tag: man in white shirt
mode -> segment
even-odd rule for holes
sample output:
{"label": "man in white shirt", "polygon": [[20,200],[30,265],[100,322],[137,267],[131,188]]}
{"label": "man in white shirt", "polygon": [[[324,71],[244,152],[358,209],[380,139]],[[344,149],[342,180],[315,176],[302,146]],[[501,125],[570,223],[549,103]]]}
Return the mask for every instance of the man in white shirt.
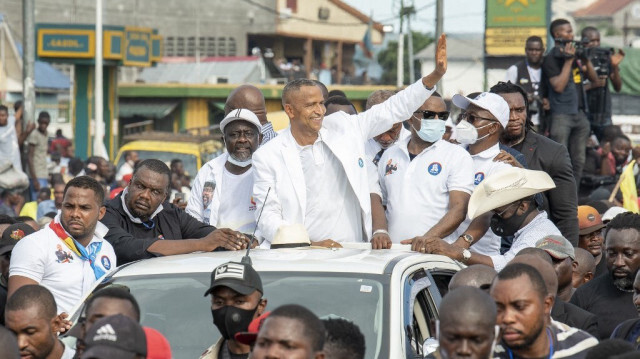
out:
{"label": "man in white shirt", "polygon": [[[65,323],[56,313],[56,302],[51,292],[41,285],[25,285],[18,289],[8,300],[6,306],[6,327],[15,334],[19,347],[21,358],[42,359],[74,359],[75,351],[58,339],[57,333],[65,330]],[[1,357],[5,358],[3,350]]]}
{"label": "man in white shirt", "polygon": [[257,116],[252,112],[246,109],[236,109],[230,111],[220,124],[227,152],[206,163],[199,171],[194,181],[189,201],[186,210],[191,216],[206,224],[210,224],[219,228],[230,228],[237,231],[250,234],[254,231],[256,205],[252,198],[253,184],[252,154],[257,150],[261,140],[261,124]]}
{"label": "man in white shirt", "polygon": [[[410,116],[411,136],[388,149],[382,156],[378,168],[378,175],[383,201],[386,206],[386,214],[390,239],[395,243],[420,243],[432,237],[443,238],[450,243],[456,240],[454,232],[465,218],[468,201],[473,188],[473,163],[470,155],[460,146],[441,140],[445,130],[445,122],[449,115],[444,100],[435,92]],[[423,246],[418,246],[416,250],[421,250]],[[379,247],[374,243],[374,249]]]}
{"label": "man in white shirt", "polygon": [[468,208],[468,216],[472,220],[486,213],[492,213],[490,228],[497,235],[501,237],[514,236],[511,248],[505,254],[497,254],[489,256],[473,252],[467,249],[449,244],[441,240],[436,240],[426,243],[426,252],[444,255],[468,265],[477,264],[489,265],[499,272],[522,249],[535,246],[538,240],[548,235],[560,235],[560,232],[548,218],[546,212],[539,209],[534,198],[535,194],[556,187],[552,179],[544,172],[512,167],[498,172],[486,178],[475,188],[470,200]]}
{"label": "man in white shirt", "polygon": [[[367,160],[372,161],[376,167],[384,151],[400,140],[404,140],[412,134],[405,128],[401,122],[397,122],[390,129],[377,136],[366,141],[365,148]],[[366,110],[368,110],[375,105],[379,104],[387,100],[395,94],[395,92],[390,90],[377,90],[370,94],[366,103]]]}
{"label": "man in white shirt", "polygon": [[124,176],[128,175],[133,173],[136,162],[139,160],[138,153],[135,151],[124,151],[123,155],[125,162],[121,166],[118,171],[115,177],[116,181],[122,181]]}
{"label": "man in white shirt", "polygon": [[[509,121],[509,107],[507,103],[500,95],[485,92],[472,99],[456,94],[452,100],[455,105],[465,111],[461,121],[456,125],[456,141],[468,147],[468,151],[473,160],[474,172],[474,188],[480,184],[486,177],[505,169],[513,167],[505,162],[493,160],[500,153],[499,140]],[[477,218],[472,222],[468,216],[458,229],[459,237],[454,244],[488,256],[499,254],[501,238],[489,230],[491,216],[486,214]]]}
{"label": "man in white shirt", "polygon": [[324,98],[320,87],[310,80],[295,80],[284,86],[282,102],[291,124],[290,128],[258,150],[252,158],[255,172],[254,197],[258,208],[265,207],[258,227],[268,244],[282,225],[304,224],[312,242],[327,241],[329,246],[339,242],[368,242],[372,234],[370,194],[365,159],[364,142],[389,129],[394,123],[410,116],[432,93],[437,82],[446,73],[446,41],[443,35],[438,41],[436,61],[436,70],[383,103],[357,115],[348,115],[343,112],[337,112],[325,118]]}
{"label": "man in white shirt", "polygon": [[66,186],[61,210],[52,222],[41,230],[24,238],[17,243],[12,252],[8,288],[8,298],[20,287],[31,284],[38,284],[48,288],[56,299],[58,313],[69,312],[83,297],[101,277],[116,266],[116,258],[113,248],[103,237],[107,232],[107,228],[98,221],[105,215],[104,198],[104,188],[94,179],[87,176],[73,178]]}

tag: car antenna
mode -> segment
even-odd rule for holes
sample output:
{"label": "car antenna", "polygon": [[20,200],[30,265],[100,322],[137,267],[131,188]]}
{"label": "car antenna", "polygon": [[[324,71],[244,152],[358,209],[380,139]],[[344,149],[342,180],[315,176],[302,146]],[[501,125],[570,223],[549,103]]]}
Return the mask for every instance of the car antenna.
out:
{"label": "car antenna", "polygon": [[253,265],[250,257],[249,256],[253,243],[255,239],[255,233],[257,229],[262,213],[267,202],[267,199],[271,189],[271,187],[269,187],[266,195],[265,196],[264,202],[255,225],[254,230],[250,238],[250,241],[245,255],[241,258],[241,263],[249,265]]}

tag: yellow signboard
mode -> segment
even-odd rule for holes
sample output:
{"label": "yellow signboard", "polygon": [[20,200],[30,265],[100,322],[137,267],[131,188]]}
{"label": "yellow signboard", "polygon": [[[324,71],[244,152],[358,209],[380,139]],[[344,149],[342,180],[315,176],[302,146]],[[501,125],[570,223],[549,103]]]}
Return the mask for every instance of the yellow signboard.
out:
{"label": "yellow signboard", "polygon": [[525,43],[527,38],[531,36],[538,36],[542,38],[544,44],[547,31],[545,27],[502,27],[498,28],[487,28],[485,32],[485,47],[487,55],[503,56],[508,55],[525,55]]}
{"label": "yellow signboard", "polygon": [[95,56],[95,31],[87,29],[65,29],[53,28],[55,29],[40,28],[37,32],[37,53],[39,57],[77,58],[91,58]]}
{"label": "yellow signboard", "polygon": [[107,59],[116,60],[123,60],[123,54],[124,31],[114,30],[103,30],[103,58]]}

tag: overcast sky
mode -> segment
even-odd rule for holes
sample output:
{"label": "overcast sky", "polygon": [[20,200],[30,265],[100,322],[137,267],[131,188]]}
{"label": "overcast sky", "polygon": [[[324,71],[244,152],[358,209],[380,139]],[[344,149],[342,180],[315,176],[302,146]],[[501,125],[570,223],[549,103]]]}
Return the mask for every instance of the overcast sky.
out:
{"label": "overcast sky", "polygon": [[[485,1],[477,0],[444,0],[444,31],[450,33],[477,33],[484,32],[484,5]],[[400,0],[342,0],[367,15],[373,14],[373,19],[384,24],[393,24],[395,33],[399,25],[397,17],[400,7]],[[412,20],[412,28],[417,31],[435,33],[435,0],[414,0],[414,5],[418,12]],[[404,0],[406,6],[411,3],[411,0]]]}

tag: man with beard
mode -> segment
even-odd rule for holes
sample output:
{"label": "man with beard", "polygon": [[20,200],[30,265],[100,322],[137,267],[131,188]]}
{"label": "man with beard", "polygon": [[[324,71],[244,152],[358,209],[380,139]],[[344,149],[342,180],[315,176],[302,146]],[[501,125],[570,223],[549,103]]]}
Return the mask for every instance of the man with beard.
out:
{"label": "man with beard", "polygon": [[604,259],[603,246],[604,239],[602,233],[603,229],[606,227],[599,212],[594,207],[584,205],[578,207],[579,235],[578,247],[588,251],[593,257],[596,267],[593,276],[596,278],[607,271],[607,265]]}
{"label": "man with beard", "polygon": [[151,258],[155,256],[182,254],[198,251],[212,251],[220,248],[235,250],[247,248],[250,239],[240,233],[226,228],[218,229],[198,221],[176,206],[166,201],[169,191],[171,171],[164,162],[154,159],[149,159],[141,162],[134,171],[130,184],[113,199],[106,203],[106,213],[102,221],[109,229],[105,237],[113,246],[118,257],[118,265],[141,259]]}
{"label": "man with beard", "polygon": [[637,317],[637,311],[633,301],[634,288],[633,284],[640,265],[640,215],[632,213],[624,213],[617,216],[609,222],[605,242],[605,247],[608,273],[600,276],[577,289],[571,299],[572,303],[598,316],[598,325],[601,339],[608,338],[616,326],[628,318]]}
{"label": "man with beard", "polygon": [[538,36],[530,36],[525,43],[525,52],[526,58],[518,62],[507,69],[504,81],[519,85],[527,92],[527,99],[530,104],[535,104],[535,112],[530,114],[532,123],[537,126],[541,125],[540,120],[540,114],[543,108],[543,102],[542,97],[545,92],[541,86],[545,84],[541,81],[543,57],[545,50],[543,40]]}
{"label": "man with beard", "polygon": [[[57,216],[43,229],[21,239],[12,250],[10,265],[8,287],[8,296],[10,300],[14,292],[24,285],[39,284],[50,290],[56,300],[59,313],[68,312],[92,289],[94,284],[116,266],[116,256],[110,243],[103,239],[108,230],[100,221],[105,214],[104,201],[104,189],[96,180],[87,176],[73,178],[65,187],[61,210]],[[58,260],[61,256],[65,260]]]}
{"label": "man with beard", "polygon": [[37,285],[26,285],[19,288],[7,302],[5,313],[6,319],[6,327],[16,335],[21,357],[32,359],[70,359],[74,357],[75,351],[67,346],[57,338],[57,334],[64,326],[61,319],[56,313],[56,302],[51,292],[44,287]]}
{"label": "man with beard", "polygon": [[495,350],[494,358],[539,358],[543,357],[568,358],[584,358],[589,348],[598,344],[597,340],[581,330],[570,328],[565,331],[557,325],[549,325],[548,320],[553,304],[553,297],[548,293],[543,278],[535,268],[527,264],[515,263],[506,266],[495,278],[490,291],[497,307],[497,323],[501,328],[501,341]]}
{"label": "man with beard", "polygon": [[226,117],[232,111],[238,109],[247,109],[256,115],[261,125],[261,144],[263,145],[278,135],[273,128],[272,123],[268,121],[265,100],[262,91],[253,85],[245,84],[240,86],[239,86],[229,94],[225,103],[224,111]]}
{"label": "man with beard", "polygon": [[543,193],[544,200],[543,207],[548,213],[551,220],[558,228],[562,234],[566,238],[576,247],[578,240],[578,225],[576,209],[577,197],[577,189],[570,158],[566,147],[532,131],[533,124],[528,117],[529,105],[526,92],[519,86],[509,83],[499,83],[489,90],[500,95],[508,102],[511,111],[509,121],[501,139],[502,143],[521,152],[525,157],[529,169],[543,171],[549,174],[556,186],[552,189]]}
{"label": "man with beard", "polygon": [[211,310],[214,324],[218,329],[222,337],[202,354],[200,359],[210,359],[225,358],[244,359],[248,358],[251,349],[249,345],[243,344],[235,339],[235,334],[248,331],[249,324],[263,313],[267,303],[267,299],[263,298],[263,288],[261,278],[252,266],[244,263],[228,262],[217,267],[212,271],[210,288],[205,292],[205,296],[211,294]]}
{"label": "man with beard", "polygon": [[[611,338],[619,338],[627,341],[634,345],[636,350],[640,350],[640,318],[633,318],[625,321],[616,327],[612,333]],[[633,303],[639,315],[640,315],[640,276],[636,275],[634,283]]]}
{"label": "man with beard", "polygon": [[[402,123],[396,123],[387,131],[366,141],[365,146],[365,152],[368,160],[373,162],[377,166],[380,159],[385,150],[389,148],[399,140],[403,140],[410,136],[411,133],[406,129],[404,127]],[[366,110],[385,101],[395,94],[395,92],[390,90],[377,90],[370,94],[366,103]]]}
{"label": "man with beard", "polygon": [[[255,227],[255,217],[256,205],[252,198],[253,178],[253,170],[251,158],[261,142],[261,125],[256,115],[247,109],[237,109],[229,113],[222,121],[220,125],[227,151],[204,165],[199,171],[195,179],[188,204],[186,209],[187,213],[205,224],[211,224],[217,227],[229,228],[245,233],[252,233]],[[203,190],[206,183],[217,183],[211,194]]]}

